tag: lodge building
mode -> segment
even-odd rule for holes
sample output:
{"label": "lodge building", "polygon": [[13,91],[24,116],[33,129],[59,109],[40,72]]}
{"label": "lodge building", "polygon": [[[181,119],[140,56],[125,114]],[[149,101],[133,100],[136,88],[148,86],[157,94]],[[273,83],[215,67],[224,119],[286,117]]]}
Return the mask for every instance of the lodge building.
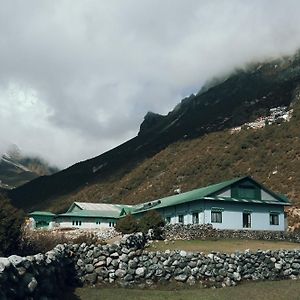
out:
{"label": "lodge building", "polygon": [[284,196],[273,192],[249,176],[237,178],[186,192],[136,205],[131,205],[75,202],[71,205],[67,212],[60,214],[55,214],[47,212],[36,211],[29,214],[34,227],[48,229],[55,227],[86,228],[105,228],[114,227],[118,219],[130,214],[138,218],[150,210],[155,209],[160,213],[167,223],[174,224],[212,224],[214,228],[221,229],[229,229],[238,230],[242,229],[253,230],[265,230],[284,231],[286,228],[286,223],[284,211],[285,206],[290,205],[290,201]]}

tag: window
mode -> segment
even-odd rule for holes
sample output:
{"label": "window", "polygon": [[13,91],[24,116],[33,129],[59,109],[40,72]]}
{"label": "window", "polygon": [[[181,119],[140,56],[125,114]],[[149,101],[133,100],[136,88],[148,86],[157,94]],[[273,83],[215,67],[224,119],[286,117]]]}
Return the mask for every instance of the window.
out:
{"label": "window", "polygon": [[112,222],[109,222],[109,227],[112,227]]}
{"label": "window", "polygon": [[199,224],[199,213],[198,212],[194,212],[193,214],[192,212],[192,223],[195,224]]}
{"label": "window", "polygon": [[74,226],[75,225],[75,221],[72,221],[72,225]]}
{"label": "window", "polygon": [[279,213],[272,213],[271,211],[270,216],[270,225],[279,225]]}
{"label": "window", "polygon": [[242,216],[243,220],[243,228],[251,228],[251,214],[248,212],[244,212]]}
{"label": "window", "polygon": [[222,223],[222,211],[211,211],[211,223]]}
{"label": "window", "polygon": [[178,221],[180,224],[184,224],[184,216],[182,215],[178,215]]}
{"label": "window", "polygon": [[171,218],[172,217],[168,216],[166,218],[166,223],[170,224],[171,222]]}
{"label": "window", "polygon": [[96,225],[100,225],[102,223],[100,221],[96,221]]}
{"label": "window", "polygon": [[79,222],[79,226],[81,226],[82,222],[80,220]]}

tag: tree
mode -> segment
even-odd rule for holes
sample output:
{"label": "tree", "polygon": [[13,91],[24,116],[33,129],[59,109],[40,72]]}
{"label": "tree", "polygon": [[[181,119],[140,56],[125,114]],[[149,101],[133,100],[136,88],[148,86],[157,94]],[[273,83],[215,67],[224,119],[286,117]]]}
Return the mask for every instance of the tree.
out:
{"label": "tree", "polygon": [[24,216],[22,212],[16,208],[12,206],[9,200],[0,194],[0,256],[7,256],[13,253],[18,250],[19,243],[21,235],[21,227],[24,220]]}
{"label": "tree", "polygon": [[148,212],[141,217],[138,224],[139,226],[139,230],[144,233],[148,233],[149,229],[152,229],[153,231],[154,237],[160,237],[161,233],[161,226],[162,228],[165,224],[164,220],[163,219],[159,213],[155,210],[149,210]]}
{"label": "tree", "polygon": [[128,234],[136,232],[138,228],[138,225],[136,220],[130,213],[123,218],[119,219],[116,224],[116,230],[124,234]]}

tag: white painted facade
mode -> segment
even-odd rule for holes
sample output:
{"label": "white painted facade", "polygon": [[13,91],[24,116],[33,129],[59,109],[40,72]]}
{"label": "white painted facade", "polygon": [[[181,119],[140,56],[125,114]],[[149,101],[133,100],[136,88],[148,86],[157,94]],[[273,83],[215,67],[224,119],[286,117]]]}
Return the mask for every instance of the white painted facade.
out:
{"label": "white painted facade", "polygon": [[[198,224],[212,224],[215,229],[227,229],[240,230],[244,229],[251,230],[259,230],[284,231],[285,227],[284,210],[283,206],[273,205],[247,204],[224,202],[220,202],[205,200],[200,200],[198,201],[193,201],[196,203],[185,204],[175,207],[169,207],[159,210],[165,220],[168,221],[171,217],[170,224],[175,224],[179,223],[179,216],[183,215],[183,224],[193,224],[193,213],[198,213]],[[222,218],[222,223],[214,223],[211,219],[211,214],[215,207],[221,210]],[[243,213],[245,212],[250,213],[251,223],[251,227],[247,228],[243,227]],[[279,223],[278,225],[270,225],[270,213],[278,213]]]}
{"label": "white painted facade", "polygon": [[83,217],[79,218],[73,217],[75,218],[65,217],[60,217],[56,219],[56,224],[61,228],[77,228],[88,229],[105,228],[109,228],[114,227],[116,223],[116,219],[109,219],[91,218]]}

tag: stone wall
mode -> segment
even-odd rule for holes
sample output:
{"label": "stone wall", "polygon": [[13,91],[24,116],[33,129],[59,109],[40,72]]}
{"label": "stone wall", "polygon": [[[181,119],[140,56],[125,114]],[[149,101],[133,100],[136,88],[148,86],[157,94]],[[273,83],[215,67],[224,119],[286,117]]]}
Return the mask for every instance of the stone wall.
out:
{"label": "stone wall", "polygon": [[290,278],[294,279],[300,277],[300,250],[290,251],[283,250],[275,251],[259,251],[252,253],[248,251],[241,253],[226,254],[213,252],[207,255],[200,253],[196,253],[181,251],[150,252],[141,249],[129,248],[121,243],[120,245],[102,246],[72,245],[71,249],[76,255],[75,261],[76,265],[75,267],[80,281],[84,284],[112,284],[117,283],[123,286],[137,285],[141,284],[144,286],[172,282],[177,282],[186,283],[192,285],[197,282],[201,283],[205,286],[233,286],[243,280],[271,280],[286,279]]}
{"label": "stone wall", "polygon": [[144,249],[145,241],[144,235],[136,235],[122,238],[121,243],[109,245],[88,245],[84,243],[71,245],[59,245],[44,255],[40,254],[27,257],[12,256],[8,258],[0,258],[0,299],[55,299],[59,296],[55,293],[64,289],[66,284],[88,285],[101,284],[117,284],[123,286],[139,285],[146,286],[171,282],[183,283],[192,285],[198,283],[204,286],[233,286],[244,280],[271,280],[300,278],[300,250],[293,250],[263,251],[226,254],[213,252],[208,254],[179,251],[151,252]]}
{"label": "stone wall", "polygon": [[186,240],[203,239],[201,240],[210,239],[228,239],[232,238],[237,239],[244,239],[267,240],[271,240],[288,241],[293,242],[300,243],[300,234],[295,232],[271,231],[265,231],[243,230],[224,230],[214,229],[211,224],[201,225],[189,225],[176,224],[172,225],[166,225],[163,230],[163,238],[169,240]]}
{"label": "stone wall", "polygon": [[59,245],[45,254],[40,254],[24,257],[13,255],[7,258],[0,257],[0,300],[23,299],[56,299],[59,297],[58,292],[63,289],[64,289],[66,284],[71,284],[70,280],[70,274],[72,274],[73,262],[69,257],[67,247],[63,245]]}

